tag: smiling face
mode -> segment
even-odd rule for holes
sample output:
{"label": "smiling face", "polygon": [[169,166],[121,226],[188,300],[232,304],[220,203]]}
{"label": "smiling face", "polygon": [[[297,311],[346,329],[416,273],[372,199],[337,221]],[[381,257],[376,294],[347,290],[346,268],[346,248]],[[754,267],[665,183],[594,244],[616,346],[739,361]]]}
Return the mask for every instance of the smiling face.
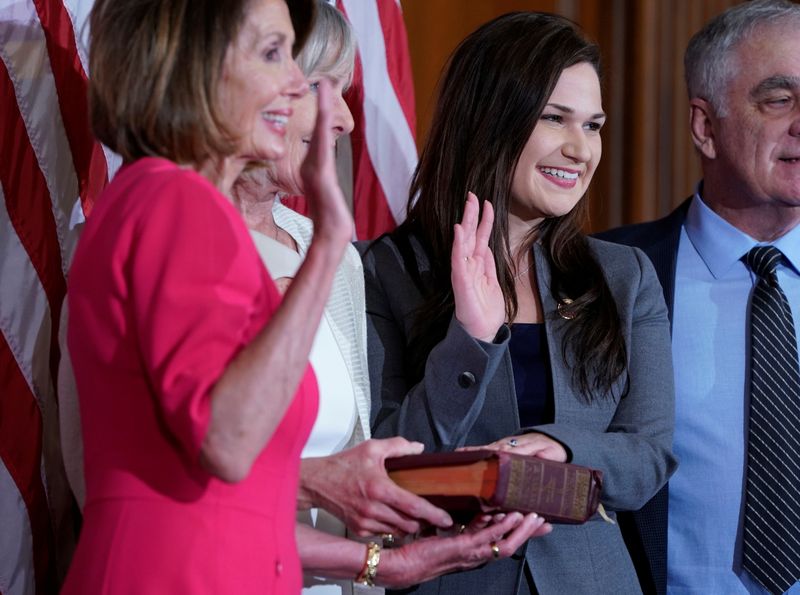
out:
{"label": "smiling face", "polygon": [[529,224],[537,222],[544,218],[561,216],[570,212],[586,191],[598,164],[602,150],[600,130],[606,118],[603,114],[599,78],[593,66],[584,62],[564,69],[518,160],[513,178],[510,211],[511,216]]}
{"label": "smiling face", "polygon": [[286,127],[286,140],[287,150],[284,157],[269,165],[270,178],[280,191],[297,195],[303,194],[300,167],[306,156],[315,125],[317,114],[317,90],[320,80],[326,78],[330,80],[332,88],[332,129],[334,139],[338,139],[341,135],[350,133],[354,126],[352,115],[342,96],[350,82],[352,74],[352,64],[342,66],[337,70],[328,70],[325,65],[335,63],[334,55],[328,60],[323,60],[320,68],[309,75],[308,80],[310,92],[292,103],[294,112]]}
{"label": "smiling face", "polygon": [[225,59],[220,87],[220,111],[228,120],[227,124],[240,140],[237,157],[253,160],[273,160],[281,157],[286,151],[286,124],[292,113],[292,102],[306,92],[307,87],[303,76],[291,55],[294,34],[288,9],[284,0],[253,0],[240,32],[229,48]]}
{"label": "smiling face", "polygon": [[721,202],[735,211],[765,206],[773,210],[784,210],[796,223],[800,218],[800,159],[800,39],[794,26],[759,27],[733,50],[731,71],[736,73],[727,85],[724,104],[727,110],[725,117],[709,115],[710,137],[705,144],[697,144],[704,157],[703,163],[708,192],[704,197],[712,203]]}

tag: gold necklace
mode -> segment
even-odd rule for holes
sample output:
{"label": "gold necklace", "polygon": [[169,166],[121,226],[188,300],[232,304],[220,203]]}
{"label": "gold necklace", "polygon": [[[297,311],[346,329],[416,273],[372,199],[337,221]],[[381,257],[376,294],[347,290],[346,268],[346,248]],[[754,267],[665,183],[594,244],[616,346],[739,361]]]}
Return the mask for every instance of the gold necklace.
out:
{"label": "gold necklace", "polygon": [[526,268],[513,276],[513,279],[518,279],[523,275],[529,271],[530,271],[533,265],[533,261],[531,260]]}

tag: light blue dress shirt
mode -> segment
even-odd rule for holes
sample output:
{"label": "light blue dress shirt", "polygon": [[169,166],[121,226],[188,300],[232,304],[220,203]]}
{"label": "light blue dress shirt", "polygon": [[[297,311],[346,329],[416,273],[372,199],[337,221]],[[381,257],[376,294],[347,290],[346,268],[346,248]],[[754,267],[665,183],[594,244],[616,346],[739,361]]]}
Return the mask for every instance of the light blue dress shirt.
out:
{"label": "light blue dress shirt", "polygon": [[[718,216],[695,194],[681,233],[676,268],[673,320],[673,354],[676,383],[676,422],[673,448],[681,463],[670,482],[668,541],[668,593],[677,595],[767,593],[741,567],[741,545],[748,409],[746,339],[749,297],[756,279],[741,259],[757,242]],[[800,226],[771,244],[783,251],[791,266],[779,265],[777,272],[778,280],[791,305],[796,329],[800,329]],[[788,593],[800,595],[800,582],[794,585]]]}

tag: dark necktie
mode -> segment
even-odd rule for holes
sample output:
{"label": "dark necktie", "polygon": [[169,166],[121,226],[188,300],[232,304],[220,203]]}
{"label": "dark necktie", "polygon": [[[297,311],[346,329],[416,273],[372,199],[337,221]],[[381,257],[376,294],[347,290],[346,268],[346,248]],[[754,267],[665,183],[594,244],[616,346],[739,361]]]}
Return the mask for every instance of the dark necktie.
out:
{"label": "dark necktie", "polygon": [[750,406],[743,550],[743,567],[759,582],[772,593],[784,593],[800,578],[800,375],[795,330],[790,306],[777,281],[775,270],[784,255],[773,246],[757,246],[745,256],[745,261],[758,278],[752,294],[750,316]]}

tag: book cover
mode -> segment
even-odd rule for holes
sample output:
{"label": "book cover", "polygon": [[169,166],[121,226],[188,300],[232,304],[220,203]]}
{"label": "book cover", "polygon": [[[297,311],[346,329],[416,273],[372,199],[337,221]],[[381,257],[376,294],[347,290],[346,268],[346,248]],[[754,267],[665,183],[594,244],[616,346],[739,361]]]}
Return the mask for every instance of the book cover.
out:
{"label": "book cover", "polygon": [[427,453],[387,459],[386,467],[390,477],[400,486],[427,499],[438,506],[461,517],[485,510],[536,512],[550,523],[582,524],[597,511],[602,485],[602,472],[584,466],[550,461],[531,456],[487,450],[476,450],[441,453]]}

